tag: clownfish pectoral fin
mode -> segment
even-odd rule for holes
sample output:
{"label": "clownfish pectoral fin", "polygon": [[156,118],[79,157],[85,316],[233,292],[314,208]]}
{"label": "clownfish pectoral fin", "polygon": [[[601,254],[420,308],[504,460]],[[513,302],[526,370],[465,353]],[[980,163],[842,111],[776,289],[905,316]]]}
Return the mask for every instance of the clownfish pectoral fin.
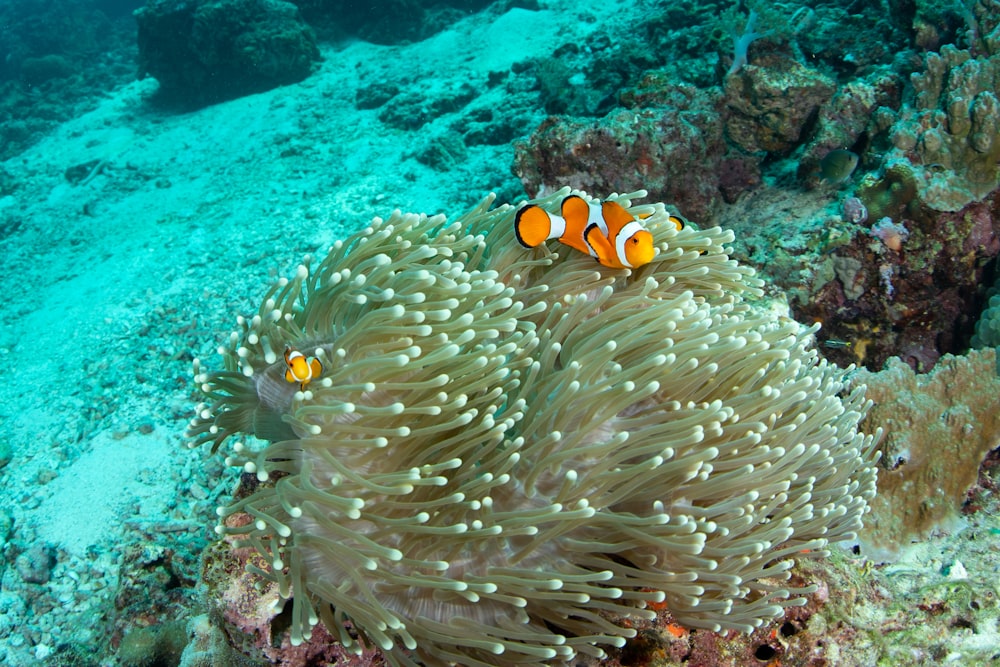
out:
{"label": "clownfish pectoral fin", "polygon": [[552,220],[549,213],[537,205],[532,204],[523,207],[517,211],[514,222],[515,237],[522,246],[530,248],[539,246],[551,237],[552,227]]}
{"label": "clownfish pectoral fin", "polygon": [[290,368],[285,370],[285,378],[288,383],[293,383],[297,381],[297,380],[294,376]]}
{"label": "clownfish pectoral fin", "polygon": [[311,376],[313,379],[318,378],[321,374],[323,370],[323,366],[321,362],[317,358],[312,357],[309,362],[310,368],[312,373]]}
{"label": "clownfish pectoral fin", "polygon": [[560,242],[582,253],[594,256],[592,249],[585,240],[586,231],[591,222],[591,204],[578,195],[570,195],[563,199],[561,206],[562,217],[558,218],[561,222],[561,232],[558,236]]}
{"label": "clownfish pectoral fin", "polygon": [[591,224],[585,231],[584,238],[587,244],[592,250],[599,263],[610,268],[625,268],[617,258],[615,249],[610,242],[601,232],[600,228],[595,224]]}

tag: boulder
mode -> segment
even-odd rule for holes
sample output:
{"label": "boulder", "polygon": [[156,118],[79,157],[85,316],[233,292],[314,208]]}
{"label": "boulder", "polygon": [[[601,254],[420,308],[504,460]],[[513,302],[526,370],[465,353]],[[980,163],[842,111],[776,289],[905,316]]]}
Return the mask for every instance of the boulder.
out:
{"label": "boulder", "polygon": [[192,106],[199,106],[300,81],[310,74],[314,62],[320,59],[313,32],[302,19],[295,5],[279,0],[151,0],[135,13],[138,25],[139,77],[151,76],[159,80],[161,97]]}

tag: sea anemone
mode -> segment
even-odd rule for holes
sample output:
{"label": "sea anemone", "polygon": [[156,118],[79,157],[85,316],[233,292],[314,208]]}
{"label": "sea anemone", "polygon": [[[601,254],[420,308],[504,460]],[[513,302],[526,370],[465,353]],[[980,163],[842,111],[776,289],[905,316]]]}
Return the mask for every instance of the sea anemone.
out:
{"label": "sea anemone", "polygon": [[[653,617],[647,603],[665,603],[675,620],[690,627],[749,631],[801,601],[808,589],[788,586],[793,559],[824,554],[830,543],[853,539],[875,488],[874,439],[856,428],[868,407],[861,388],[845,390],[844,373],[811,350],[811,331],[743,300],[760,292],[757,278],[726,255],[731,234],[719,229],[678,231],[662,205],[632,207],[633,193],[616,199],[644,220],[659,245],[654,262],[637,270],[610,270],[567,248],[525,250],[513,238],[514,206],[491,207],[491,197],[456,221],[396,212],[336,245],[317,267],[308,262],[269,291],[257,315],[244,319],[221,350],[225,371],[194,370],[205,399],[190,427],[193,443],[217,447],[238,434],[269,441],[257,450],[237,438],[230,461],[258,479],[255,490],[221,509],[218,530],[264,557],[257,574],[291,603],[291,642],[305,642],[320,621],[347,647],[375,644],[393,665],[458,664],[468,666],[563,664],[579,652],[602,657],[602,645],[620,646],[633,634],[626,617]],[[285,380],[282,350],[288,345],[321,360],[325,370],[305,388]],[[568,190],[535,202],[553,211]]]}

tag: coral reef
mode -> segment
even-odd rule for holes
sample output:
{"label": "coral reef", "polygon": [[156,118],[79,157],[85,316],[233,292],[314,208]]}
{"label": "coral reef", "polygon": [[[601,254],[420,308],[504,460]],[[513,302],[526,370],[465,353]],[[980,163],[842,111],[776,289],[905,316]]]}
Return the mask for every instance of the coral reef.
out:
{"label": "coral reef", "polygon": [[930,373],[920,376],[898,358],[889,360],[886,369],[878,373],[861,370],[853,378],[868,387],[868,396],[876,403],[866,418],[865,427],[882,429],[887,433],[879,447],[882,452],[878,483],[879,495],[871,502],[872,514],[861,534],[865,541],[877,549],[890,552],[928,535],[932,529],[956,523],[968,492],[976,483],[980,466],[987,454],[1000,444],[1000,417],[995,400],[1000,394],[1000,378],[997,374],[996,350],[970,351],[967,356],[945,355]]}
{"label": "coral reef", "polygon": [[830,351],[830,357],[844,364],[858,362],[876,370],[889,358],[897,355],[918,371],[929,371],[943,353],[958,353],[967,345],[975,319],[973,315],[981,301],[979,286],[991,261],[1000,253],[1000,197],[994,194],[955,213],[937,212],[930,216],[901,202],[909,200],[903,193],[915,193],[910,170],[900,163],[885,173],[898,174],[898,180],[884,189],[885,199],[861,188],[862,198],[867,200],[868,221],[853,227],[837,246],[815,259],[813,281],[808,292],[796,297],[792,306],[799,317],[823,322],[824,337],[851,342],[851,347]]}
{"label": "coral reef", "polygon": [[156,77],[163,98],[188,105],[201,105],[302,80],[310,74],[314,62],[320,58],[312,31],[302,20],[295,5],[279,0],[209,0],[201,2],[179,2],[175,0],[153,0],[135,13],[138,25],[139,75]]}
{"label": "coral reef", "polygon": [[[721,224],[738,232],[733,254],[759,268],[777,292],[786,293],[796,318],[822,322],[830,347],[823,352],[838,363],[861,363],[876,370],[891,356],[900,356],[917,370],[929,370],[943,353],[960,353],[971,337],[985,266],[1000,253],[997,186],[1000,178],[1000,107],[997,102],[1000,17],[985,4],[975,3],[965,8],[923,1],[914,10],[881,17],[875,9],[751,4],[754,16],[749,62],[727,75],[733,41],[746,27],[747,15],[733,8],[681,4],[647,20],[655,53],[668,44],[674,49],[646,73],[627,80],[619,94],[624,110],[611,110],[597,120],[586,118],[579,103],[562,110],[572,116],[548,118],[518,150],[514,171],[530,194],[547,193],[556,182],[597,190],[627,190],[643,186],[698,224]],[[712,81],[699,69],[696,89],[679,69],[700,48],[716,49],[720,55]],[[828,170],[830,155],[858,155],[856,169]],[[705,38],[700,45],[678,35],[688,25]]]}
{"label": "coral reef", "polygon": [[[134,20],[129,16],[107,16],[92,4],[73,0],[52,0],[43,4],[32,0],[11,0],[0,4],[0,40],[4,54],[0,61],[0,160],[7,160],[34,143],[59,123],[92,109],[116,86],[123,85],[134,79]],[[6,183],[0,183],[0,198],[7,193]]]}
{"label": "coral reef", "polygon": [[[600,656],[636,634],[626,617],[652,619],[658,606],[686,627],[747,631],[801,603],[814,588],[789,576],[796,559],[826,554],[828,545],[853,538],[874,489],[873,439],[855,428],[867,406],[861,388],[846,391],[841,370],[818,359],[807,329],[743,300],[760,292],[751,271],[728,259],[725,246],[733,237],[719,229],[678,231],[662,205],[633,207],[628,195],[617,200],[645,221],[659,244],[658,258],[635,272],[603,270],[581,253],[524,250],[513,239],[514,206],[489,209],[492,197],[456,221],[397,213],[336,244],[319,265],[303,264],[291,280],[280,280],[221,349],[226,370],[210,372],[195,360],[196,378],[205,399],[189,429],[195,443],[218,447],[243,434],[270,441],[264,448],[238,439],[228,460],[245,472],[240,492],[220,513],[219,533],[236,539],[261,601],[271,599],[289,627],[255,633],[289,648],[330,633],[349,651],[361,644],[380,647],[391,664],[455,661],[464,665],[562,664],[578,653]],[[306,387],[287,381],[281,351],[288,346],[318,357],[324,371]],[[551,209],[568,193],[567,189],[537,203]]]}
{"label": "coral reef", "polygon": [[[287,633],[289,609],[283,609],[277,587],[259,587],[259,578],[253,570],[268,566],[253,549],[234,547],[232,537],[209,546],[204,552],[202,578],[210,611],[206,617],[192,620],[200,625],[203,639],[192,643],[189,650],[218,660],[217,655],[231,653],[255,664],[295,667],[318,664],[329,664],[347,667],[366,667],[385,664],[377,647],[346,648],[322,626],[314,628],[309,642],[292,646]],[[252,476],[247,475],[249,485],[253,483]]]}
{"label": "coral reef", "polygon": [[923,206],[936,211],[954,212],[985,197],[1000,185],[1000,106],[996,95],[1000,82],[1000,15],[977,3],[974,16],[971,11],[968,18],[980,35],[969,48],[961,49],[949,42],[924,56],[923,69],[911,77],[912,88],[899,109],[880,108],[873,120],[872,133],[876,141],[887,142],[886,170],[899,161],[905,162],[913,173],[914,195]]}
{"label": "coral reef", "polygon": [[[995,575],[995,541],[984,524],[909,548],[893,564],[836,554],[828,560],[802,563],[807,576],[826,582],[830,595],[802,624],[788,628],[780,626],[768,642],[782,666],[799,667],[895,665],[904,664],[925,665],[947,663],[992,666],[999,658],[996,629],[1000,611],[1000,594]],[[778,664],[774,662],[725,660],[702,663],[739,667],[750,664]],[[997,505],[994,501],[987,510],[995,512]]]}
{"label": "coral reef", "polygon": [[[587,104],[572,104],[548,110],[572,115],[548,118],[526,142],[518,142],[514,170],[530,194],[548,192],[557,182],[592,190],[626,190],[641,186],[695,220],[715,223],[727,202],[731,204],[761,184],[765,163],[807,147],[800,159],[803,179],[817,169],[820,159],[834,149],[854,148],[869,122],[872,110],[899,97],[894,78],[882,72],[873,73],[870,82],[862,80],[838,87],[835,80],[816,67],[803,65],[789,50],[769,49],[757,56],[753,64],[719,79],[720,85],[688,85],[673,65],[659,65],[634,75],[624,75],[618,97],[626,110],[611,110],[595,121],[586,117]],[[592,99],[605,99],[611,94],[606,87],[591,91]],[[642,63],[636,57],[622,69]],[[653,18],[649,29],[659,24]]]}

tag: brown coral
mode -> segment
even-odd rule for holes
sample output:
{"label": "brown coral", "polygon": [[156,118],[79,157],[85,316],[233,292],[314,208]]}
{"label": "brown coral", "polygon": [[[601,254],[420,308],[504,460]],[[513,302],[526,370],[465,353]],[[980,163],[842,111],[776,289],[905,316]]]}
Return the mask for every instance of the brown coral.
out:
{"label": "brown coral", "polygon": [[863,531],[864,538],[875,547],[893,550],[957,519],[967,492],[976,482],[980,465],[987,453],[1000,444],[1000,411],[997,404],[1000,388],[995,349],[972,351],[966,356],[945,355],[930,373],[919,375],[899,359],[890,360],[886,369],[879,372],[859,371],[854,378],[868,387],[868,394],[875,403],[867,418],[866,426],[883,428],[887,434],[880,447],[883,453],[878,483],[879,495],[872,503],[872,517]]}

